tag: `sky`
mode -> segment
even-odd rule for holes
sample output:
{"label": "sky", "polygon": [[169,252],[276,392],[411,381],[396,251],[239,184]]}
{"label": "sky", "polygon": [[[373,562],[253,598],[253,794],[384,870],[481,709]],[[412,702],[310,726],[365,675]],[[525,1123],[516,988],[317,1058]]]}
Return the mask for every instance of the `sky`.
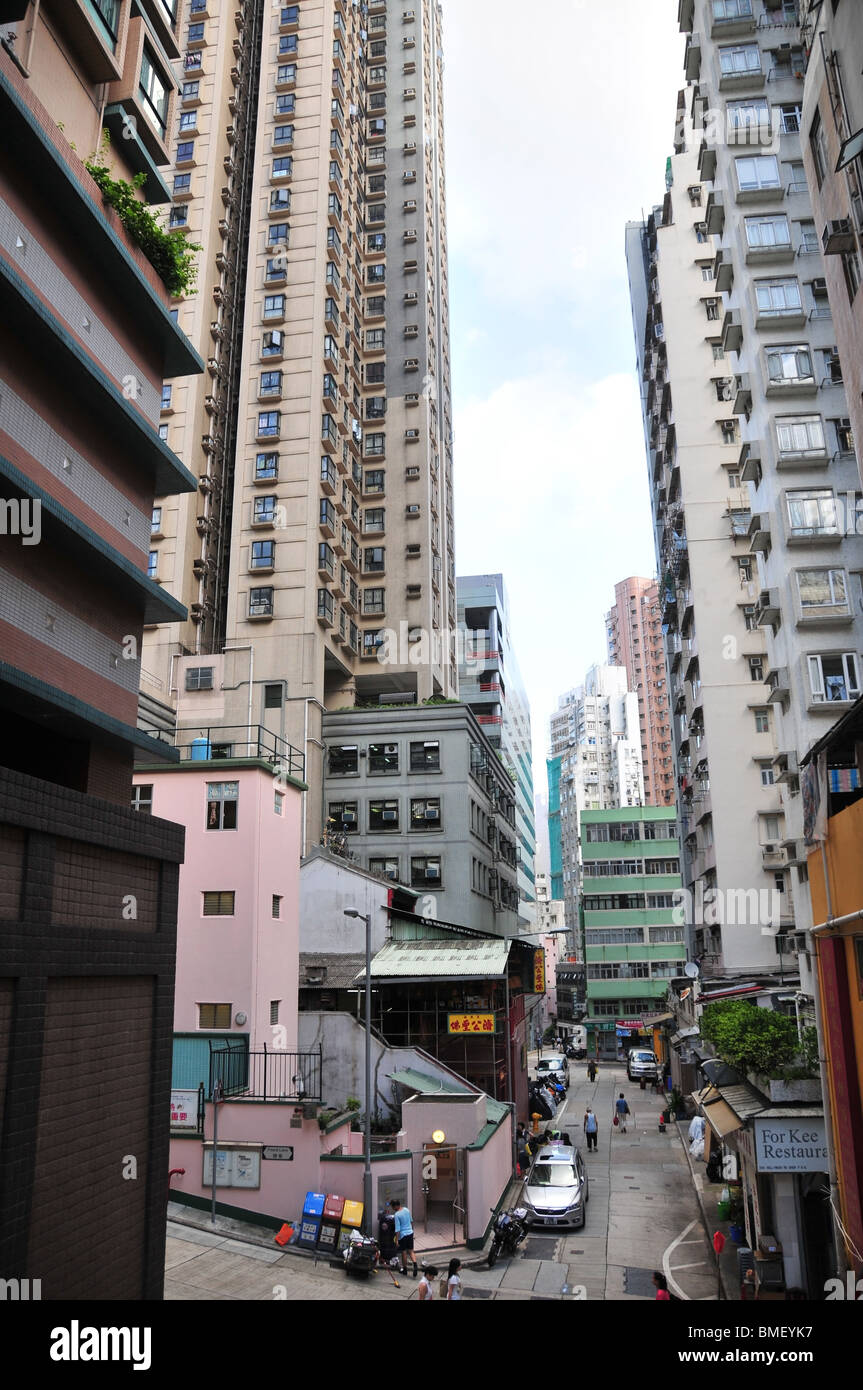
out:
{"label": "sky", "polygon": [[531,704],[535,789],[544,794],[548,720],[560,693],[579,683],[592,662],[606,660],[604,617],[614,600],[614,583],[632,574],[653,575],[655,569],[646,467],[624,246],[625,223],[640,218],[663,199],[666,158],[671,152],[678,89],[685,84],[676,0],[504,0],[444,0],[445,124],[452,367],[457,574],[503,572],[510,598],[512,638]]}

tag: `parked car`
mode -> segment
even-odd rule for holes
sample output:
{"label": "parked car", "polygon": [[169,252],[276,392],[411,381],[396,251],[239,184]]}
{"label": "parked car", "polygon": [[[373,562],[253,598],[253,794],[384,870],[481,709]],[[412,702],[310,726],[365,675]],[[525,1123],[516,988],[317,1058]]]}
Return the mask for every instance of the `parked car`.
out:
{"label": "parked car", "polygon": [[553,1077],[558,1080],[562,1081],[563,1085],[568,1089],[570,1082],[569,1068],[567,1059],[563,1056],[555,1055],[537,1061],[536,1072],[537,1079],[541,1081],[548,1077]]}
{"label": "parked car", "polygon": [[653,1081],[657,1080],[659,1075],[659,1065],[655,1052],[645,1048],[634,1048],[629,1051],[627,1062],[627,1074],[630,1081],[637,1080],[644,1078]]}
{"label": "parked car", "polygon": [[543,1147],[533,1161],[522,1195],[522,1205],[527,1213],[527,1224],[532,1227],[557,1228],[570,1226],[580,1230],[585,1224],[589,1187],[588,1177],[581,1152],[576,1148],[559,1143],[553,1143]]}

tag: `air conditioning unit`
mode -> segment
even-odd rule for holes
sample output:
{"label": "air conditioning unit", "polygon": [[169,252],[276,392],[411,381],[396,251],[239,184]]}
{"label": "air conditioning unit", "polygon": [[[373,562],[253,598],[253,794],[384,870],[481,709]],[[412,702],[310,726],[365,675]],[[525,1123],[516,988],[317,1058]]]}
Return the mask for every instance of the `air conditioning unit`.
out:
{"label": "air conditioning unit", "polygon": [[408,504],[406,507],[406,515],[411,516],[419,516],[421,509],[419,504]]}
{"label": "air conditioning unit", "polygon": [[653,330],[654,338],[658,341],[664,341],[664,328],[663,324],[655,324]]}
{"label": "air conditioning unit", "polygon": [[393,743],[389,743],[384,745],[384,753],[391,755],[398,753],[398,745]]}
{"label": "air conditioning unit", "polygon": [[405,440],[418,440],[419,436],[419,429],[407,429],[405,432]]}
{"label": "air conditioning unit", "polygon": [[427,865],[426,872],[426,879],[440,879],[440,870],[438,866],[434,865]]}
{"label": "air conditioning unit", "polygon": [[397,820],[397,811],[388,810],[382,812],[382,821],[393,822]]}
{"label": "air conditioning unit", "polygon": [[427,808],[425,812],[425,819],[430,821],[439,820],[440,816],[439,808]]}
{"label": "air conditioning unit", "polygon": [[825,297],[827,294],[827,283],[826,278],[820,277],[812,280],[812,292],[814,297]]}
{"label": "air conditioning unit", "polygon": [[344,824],[351,824],[356,823],[357,817],[355,812],[343,812],[341,819]]}

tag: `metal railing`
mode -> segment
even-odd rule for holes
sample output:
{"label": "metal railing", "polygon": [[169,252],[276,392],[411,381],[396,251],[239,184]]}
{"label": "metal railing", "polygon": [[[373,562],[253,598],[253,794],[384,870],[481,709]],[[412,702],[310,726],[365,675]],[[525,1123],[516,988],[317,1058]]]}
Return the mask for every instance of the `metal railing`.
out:
{"label": "metal railing", "polygon": [[305,780],[305,758],[302,752],[277,735],[262,726],[214,726],[201,728],[177,730],[174,745],[180,753],[181,761],[219,761],[228,759],[255,758],[271,763],[287,775]]}
{"label": "metal railing", "polygon": [[265,1044],[262,1051],[248,1052],[244,1045],[236,1045],[226,1039],[224,1044],[210,1044],[209,1094],[212,1098],[215,1083],[221,1083],[222,1098],[270,1103],[287,1102],[320,1102],[322,1098],[322,1051],[299,1053],[268,1050]]}

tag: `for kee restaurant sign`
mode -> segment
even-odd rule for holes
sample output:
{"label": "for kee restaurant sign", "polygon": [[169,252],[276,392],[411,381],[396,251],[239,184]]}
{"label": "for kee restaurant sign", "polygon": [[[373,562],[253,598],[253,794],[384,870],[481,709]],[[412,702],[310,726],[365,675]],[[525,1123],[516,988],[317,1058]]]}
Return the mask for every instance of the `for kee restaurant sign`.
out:
{"label": "for kee restaurant sign", "polygon": [[754,1118],[754,1128],[756,1160],[758,1172],[826,1172],[828,1168],[825,1122],[822,1116],[798,1121],[787,1119],[770,1120]]}

